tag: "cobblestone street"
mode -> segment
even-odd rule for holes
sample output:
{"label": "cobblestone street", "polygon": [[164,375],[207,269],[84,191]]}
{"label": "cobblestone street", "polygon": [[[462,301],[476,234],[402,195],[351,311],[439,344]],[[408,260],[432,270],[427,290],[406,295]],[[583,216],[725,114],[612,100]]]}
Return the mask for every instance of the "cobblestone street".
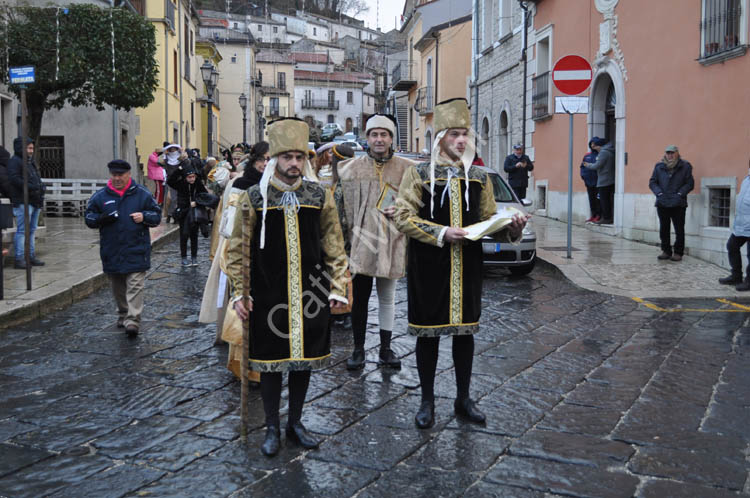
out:
{"label": "cobblestone street", "polygon": [[404,363],[401,372],[377,368],[377,301],[373,292],[366,368],[352,374],[344,366],[351,347],[351,331],[333,328],[332,366],[313,373],[302,422],[324,441],[318,451],[305,451],[284,443],[276,458],[264,458],[258,448],[265,434],[260,392],[250,391],[251,430],[246,447],[239,440],[240,385],[225,367],[227,348],[213,346],[214,326],[196,322],[207,269],[208,240],[201,239],[200,267],[181,269],[176,241],[156,250],[147,284],[142,334],[132,340],[115,327],[116,315],[108,288],[59,312],[0,333],[0,495],[9,497],[222,496],[405,496],[438,496],[725,497],[750,496],[750,325],[750,303],[711,299],[649,299],[646,303],[577,288],[551,266],[540,263],[529,277],[515,278],[503,270],[489,272],[484,285],[482,328],[476,339],[472,395],[489,418],[486,426],[464,424],[453,415],[455,384],[449,339],[442,341],[436,384],[436,426],[425,432],[415,428],[413,419],[420,402],[413,338],[405,335],[407,307],[405,281],[398,286],[393,348]]}

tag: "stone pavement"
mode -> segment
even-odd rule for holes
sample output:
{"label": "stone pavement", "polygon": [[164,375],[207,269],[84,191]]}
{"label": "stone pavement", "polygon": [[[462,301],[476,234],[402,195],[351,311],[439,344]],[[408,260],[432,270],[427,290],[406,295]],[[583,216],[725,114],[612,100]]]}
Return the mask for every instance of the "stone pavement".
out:
{"label": "stone pavement", "polygon": [[737,292],[734,287],[719,284],[718,279],[729,275],[729,271],[709,262],[686,255],[681,262],[658,261],[657,257],[662,251],[656,246],[612,236],[606,233],[606,229],[592,226],[573,226],[571,259],[567,259],[567,223],[534,215],[532,223],[537,235],[537,256],[560,269],[564,275],[577,285],[590,290],[623,296],[643,298],[676,297],[690,298],[697,297],[727,298],[748,297],[750,293]]}
{"label": "stone pavement", "polygon": [[[36,251],[39,258],[45,262],[45,267],[32,267],[32,290],[27,292],[26,271],[13,269],[12,263],[7,263],[4,269],[4,300],[0,301],[0,328],[8,327],[14,324],[40,317],[52,310],[67,306],[107,284],[106,278],[102,271],[99,249],[99,231],[88,228],[82,218],[45,217],[44,235],[37,240]],[[177,225],[163,223],[159,226],[151,229],[152,244],[156,247],[173,239],[178,233]]]}
{"label": "stone pavement", "polygon": [[[368,363],[363,371],[351,373],[344,368],[351,345],[350,331],[333,329],[332,366],[313,375],[302,421],[323,440],[318,451],[304,451],[283,442],[281,453],[271,460],[260,455],[263,415],[259,392],[250,392],[251,431],[247,446],[239,442],[239,384],[225,368],[226,347],[213,347],[214,327],[196,323],[208,262],[196,268],[181,269],[176,242],[155,250],[153,270],[147,279],[143,331],[133,340],[114,327],[116,317],[109,292],[99,292],[44,318],[0,332],[0,496],[25,497],[213,496],[506,497],[749,497],[750,409],[750,313],[713,299],[652,299],[650,308],[624,297],[595,292],[571,284],[553,267],[542,263],[528,277],[514,278],[502,270],[488,272],[484,285],[482,327],[476,338],[472,395],[489,417],[485,427],[457,421],[452,412],[455,384],[449,339],[442,340],[436,387],[436,427],[417,431],[412,420],[420,402],[413,339],[404,334],[407,313],[404,281],[398,284],[394,348],[404,363],[400,372],[377,368],[377,300],[373,295],[367,341]],[[201,239],[201,259],[206,259],[208,241]]]}

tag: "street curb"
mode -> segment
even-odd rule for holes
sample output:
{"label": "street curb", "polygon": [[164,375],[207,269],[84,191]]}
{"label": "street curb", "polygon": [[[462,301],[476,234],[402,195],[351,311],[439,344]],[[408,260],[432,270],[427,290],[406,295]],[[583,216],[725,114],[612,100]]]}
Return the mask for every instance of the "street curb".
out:
{"label": "street curb", "polygon": [[[40,318],[51,312],[60,310],[87,297],[108,284],[108,278],[102,270],[98,273],[75,285],[70,288],[36,301],[32,302],[27,305],[0,315],[0,331],[15,326]],[[174,226],[152,242],[152,251],[157,249],[179,238],[179,226]]]}

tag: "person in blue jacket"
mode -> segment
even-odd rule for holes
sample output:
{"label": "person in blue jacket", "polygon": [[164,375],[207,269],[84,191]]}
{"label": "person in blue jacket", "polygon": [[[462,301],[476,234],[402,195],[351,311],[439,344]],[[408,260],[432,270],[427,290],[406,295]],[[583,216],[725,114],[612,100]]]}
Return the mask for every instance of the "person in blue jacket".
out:
{"label": "person in blue jacket", "polygon": [[118,312],[117,326],[125,329],[129,336],[136,336],[139,332],[144,299],[144,287],[146,272],[150,267],[151,242],[149,228],[159,225],[161,218],[161,209],[152,195],[145,187],[136,183],[131,177],[131,165],[123,160],[113,160],[108,164],[110,179],[106,187],[96,192],[89,200],[85,216],[85,222],[88,227],[100,230],[100,255],[104,272],[109,277]]}
{"label": "person in blue jacket", "polygon": [[525,198],[528,185],[529,172],[534,169],[534,165],[528,156],[524,154],[524,149],[523,144],[519,143],[513,146],[513,153],[506,157],[504,163],[504,171],[508,173],[508,183],[519,199],[521,200]]}
{"label": "person in blue jacket", "polygon": [[604,145],[603,140],[598,137],[594,137],[588,142],[589,152],[583,158],[580,168],[580,175],[586,187],[589,201],[591,216],[585,221],[588,223],[597,223],[601,218],[601,208],[598,196],[597,184],[598,176],[596,170],[585,167],[584,163],[595,163],[598,155],[598,150],[601,145]]}
{"label": "person in blue jacket", "polygon": [[[750,263],[747,268],[747,277],[743,280],[741,247],[750,241],[750,170],[749,173],[742,182],[739,194],[736,199],[736,212],[732,231],[726,245],[731,272],[730,276],[719,279],[719,283],[727,285],[735,285],[736,291],[746,291],[750,290]],[[749,261],[750,259],[750,243],[747,247]]]}

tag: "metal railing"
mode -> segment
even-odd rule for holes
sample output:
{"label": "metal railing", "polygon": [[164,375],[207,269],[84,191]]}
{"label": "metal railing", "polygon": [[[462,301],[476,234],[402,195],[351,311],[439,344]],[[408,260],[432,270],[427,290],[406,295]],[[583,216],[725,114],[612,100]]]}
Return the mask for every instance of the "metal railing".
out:
{"label": "metal railing", "polygon": [[704,13],[700,24],[701,38],[703,42],[702,57],[708,57],[740,47],[741,17],[741,0],[706,0]]}
{"label": "metal railing", "polygon": [[394,68],[391,73],[391,87],[395,87],[402,81],[414,82],[415,80],[413,66],[414,68],[414,63],[410,63],[405,61],[401,61]]}
{"label": "metal railing", "polygon": [[532,119],[544,117],[550,114],[549,104],[550,88],[550,72],[548,71],[538,75],[532,79]]}
{"label": "metal railing", "polygon": [[302,109],[314,109],[335,110],[339,110],[339,100],[317,99],[304,99],[302,102]]}
{"label": "metal railing", "polygon": [[433,111],[434,103],[434,94],[432,85],[431,86],[423,87],[418,90],[415,106],[415,109],[422,115],[434,112]]}

